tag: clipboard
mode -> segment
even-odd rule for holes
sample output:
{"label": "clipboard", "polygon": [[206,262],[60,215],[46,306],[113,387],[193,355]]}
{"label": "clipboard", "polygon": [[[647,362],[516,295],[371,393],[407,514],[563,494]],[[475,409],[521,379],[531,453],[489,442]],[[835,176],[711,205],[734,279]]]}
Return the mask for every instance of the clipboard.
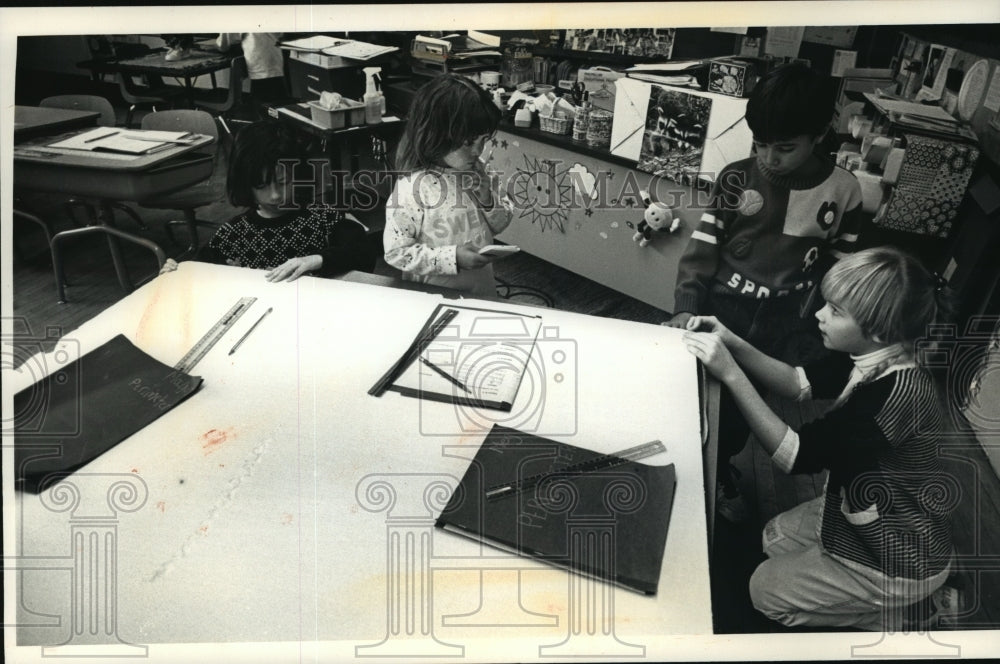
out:
{"label": "clipboard", "polygon": [[542,321],[541,317],[500,310],[441,304],[437,306],[405,353],[368,393],[377,396],[388,389],[406,396],[479,408],[488,408],[507,412],[511,411],[524,374],[532,357]]}
{"label": "clipboard", "polygon": [[[647,595],[657,594],[676,483],[674,464],[654,465],[630,461],[592,472],[563,474],[558,471],[608,456],[498,425],[494,425],[435,524],[437,528],[507,551]],[[526,479],[539,473],[551,476],[527,491],[493,501],[486,496],[491,486]]]}

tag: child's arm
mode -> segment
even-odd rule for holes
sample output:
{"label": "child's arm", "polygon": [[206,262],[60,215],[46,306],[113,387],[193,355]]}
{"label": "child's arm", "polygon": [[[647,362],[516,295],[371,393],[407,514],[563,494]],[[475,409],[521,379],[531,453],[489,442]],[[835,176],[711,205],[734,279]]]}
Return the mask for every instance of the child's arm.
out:
{"label": "child's arm", "polygon": [[[446,243],[453,238],[453,230],[445,225],[442,220],[427,220],[428,211],[418,204],[414,197],[411,184],[405,179],[397,183],[394,199],[398,203],[387,206],[386,225],[383,235],[384,256],[387,263],[405,272],[421,275],[435,274],[454,275],[461,269],[477,269],[490,263],[495,259],[478,253],[478,247],[471,243],[460,245]],[[431,224],[437,236],[442,239],[443,244],[437,247],[417,241],[424,223]]]}
{"label": "child's arm", "polygon": [[509,226],[513,217],[513,205],[501,190],[500,176],[492,172],[481,160],[477,159],[475,168],[480,177],[480,187],[475,193],[479,202],[485,220],[494,235],[499,234]]}
{"label": "child's arm", "polygon": [[699,359],[713,375],[721,381],[730,391],[748,425],[768,454],[773,457],[789,435],[790,429],[770,408],[760,396],[744,372],[737,363],[718,334],[699,332],[687,332],[684,337],[685,343],[689,351]]}
{"label": "child's arm", "polygon": [[686,328],[693,333],[711,333],[718,337],[742,369],[772,392],[780,396],[791,399],[798,399],[803,391],[799,371],[794,367],[767,355],[728,329],[713,316],[694,316],[689,321]]}
{"label": "child's arm", "polygon": [[718,268],[720,247],[724,239],[724,227],[736,213],[724,209],[723,202],[727,186],[732,187],[730,180],[740,173],[724,169],[717,179],[710,197],[710,204],[705,209],[683,253],[679,264],[675,297],[674,316],[667,324],[673,327],[684,328],[691,316],[703,313],[702,309],[712,280]]}

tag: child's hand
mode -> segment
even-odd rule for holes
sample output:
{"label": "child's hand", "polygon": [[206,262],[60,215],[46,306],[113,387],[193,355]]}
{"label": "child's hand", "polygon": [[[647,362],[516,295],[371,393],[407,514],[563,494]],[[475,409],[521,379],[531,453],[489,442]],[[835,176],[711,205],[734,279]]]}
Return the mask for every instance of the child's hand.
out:
{"label": "child's hand", "polygon": [[494,207],[496,198],[494,193],[499,191],[499,176],[489,170],[485,163],[477,158],[474,163],[474,172],[478,174],[479,178],[478,187],[473,192],[480,206],[486,208]]}
{"label": "child's hand", "polygon": [[673,316],[670,320],[661,323],[661,325],[679,329],[687,329],[687,323],[693,316],[693,314],[686,312],[679,312]]}
{"label": "child's hand", "polygon": [[741,370],[718,334],[712,333],[688,331],[684,333],[683,338],[686,348],[690,352],[706,366],[710,373],[724,383],[729,383]]}
{"label": "child's hand", "polygon": [[287,261],[268,272],[265,276],[268,282],[294,281],[307,272],[315,271],[322,267],[323,261],[322,257],[318,255],[310,255],[287,260]]}
{"label": "child's hand", "polygon": [[178,270],[178,263],[174,259],[168,258],[160,269],[159,274],[161,275]]}
{"label": "child's hand", "polygon": [[456,264],[460,270],[469,270],[480,269],[494,261],[497,257],[480,254],[478,252],[481,247],[472,242],[469,242],[462,245],[458,245],[456,249]]}
{"label": "child's hand", "polygon": [[701,332],[712,333],[719,336],[722,342],[729,347],[737,337],[729,329],[714,316],[690,316],[686,323],[685,329],[694,332]]}

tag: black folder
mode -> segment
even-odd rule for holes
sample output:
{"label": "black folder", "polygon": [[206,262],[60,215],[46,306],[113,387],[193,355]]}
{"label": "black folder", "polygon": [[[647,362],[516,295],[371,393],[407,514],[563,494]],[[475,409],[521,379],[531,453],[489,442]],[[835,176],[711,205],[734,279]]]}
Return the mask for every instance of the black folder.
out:
{"label": "black folder", "polygon": [[[674,464],[655,466],[627,460],[612,467],[589,471],[571,470],[605,455],[494,424],[435,526],[510,551],[649,595],[656,595],[675,488]],[[503,497],[487,499],[486,490],[519,481],[530,488]]]}
{"label": "black folder", "polygon": [[17,488],[34,493],[46,488],[45,478],[57,479],[75,471],[158,418],[188,397],[200,387],[202,379],[174,369],[156,360],[135,346],[121,334],[73,361],[55,367],[49,375],[14,395],[15,461],[15,476]]}

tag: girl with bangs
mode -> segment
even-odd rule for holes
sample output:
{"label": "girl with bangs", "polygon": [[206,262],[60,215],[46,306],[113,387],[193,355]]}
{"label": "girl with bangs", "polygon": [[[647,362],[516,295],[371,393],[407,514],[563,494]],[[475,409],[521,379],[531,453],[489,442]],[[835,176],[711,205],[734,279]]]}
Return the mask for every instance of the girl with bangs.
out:
{"label": "girl with bangs", "polygon": [[508,200],[501,200],[498,180],[488,174],[480,156],[487,142],[492,139],[500,121],[500,112],[486,92],[465,77],[449,74],[432,79],[416,93],[398,152],[399,166],[407,174],[399,179],[388,205],[383,240],[386,262],[402,271],[403,279],[452,288],[479,295],[496,296],[492,264],[495,258],[477,253],[480,248],[493,243],[493,237],[510,225],[512,209]]}
{"label": "girl with bangs", "polygon": [[[227,195],[232,206],[248,208],[221,225],[207,244],[200,248],[195,257],[198,261],[266,270],[265,277],[268,282],[293,281],[306,274],[328,277],[351,270],[371,272],[374,268],[376,253],[368,242],[364,227],[349,215],[333,207],[317,203],[323,185],[315,167],[312,179],[295,179],[294,170],[305,162],[307,156],[289,130],[276,121],[267,120],[246,126],[236,134],[227,174]],[[177,262],[168,258],[160,273],[177,270]],[[302,196],[303,190],[308,192],[307,199]]]}
{"label": "girl with bangs", "polygon": [[[731,332],[714,317],[692,317],[684,337],[686,346],[728,389],[773,463],[786,473],[829,472],[824,494],[775,517],[766,526],[761,540],[768,559],[759,565],[749,582],[753,606],[772,619],[789,626],[848,627],[873,630],[898,629],[917,606],[930,612],[949,587],[944,585],[951,571],[953,554],[948,508],[940,497],[950,486],[942,481],[937,449],[942,425],[933,378],[916,363],[916,342],[928,333],[928,326],[946,320],[950,307],[943,281],[927,272],[914,258],[894,248],[880,247],[846,256],[833,266],[820,284],[826,304],[816,315],[824,346],[836,353],[808,367],[794,367],[767,356]],[[793,431],[768,407],[751,384],[749,376],[781,396],[801,400],[813,398],[836,399],[826,415]]]}

